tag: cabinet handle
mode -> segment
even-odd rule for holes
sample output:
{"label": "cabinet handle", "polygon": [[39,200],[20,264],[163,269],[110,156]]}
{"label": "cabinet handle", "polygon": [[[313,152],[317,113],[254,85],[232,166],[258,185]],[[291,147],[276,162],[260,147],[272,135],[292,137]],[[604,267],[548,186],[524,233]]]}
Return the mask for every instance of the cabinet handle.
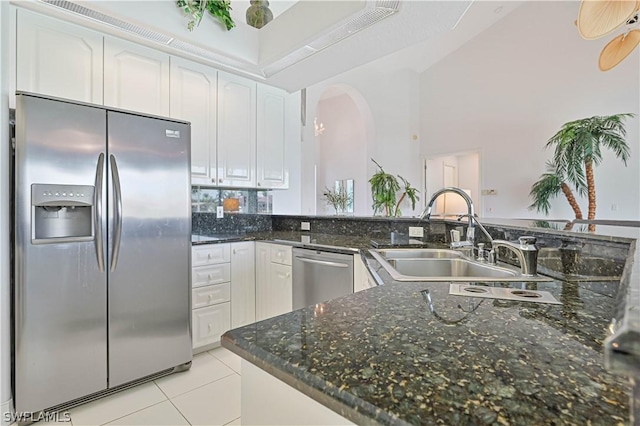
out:
{"label": "cabinet handle", "polygon": [[212,325],[210,322],[208,325],[208,331],[211,331],[212,327]]}
{"label": "cabinet handle", "polygon": [[259,182],[258,181],[257,186],[261,186],[261,183]]}
{"label": "cabinet handle", "polygon": [[213,295],[211,294],[208,295],[208,299],[210,302],[213,298]]}
{"label": "cabinet handle", "polygon": [[216,183],[216,178],[211,178],[211,182],[214,183]]}
{"label": "cabinet handle", "polygon": [[285,277],[288,278],[292,275],[290,273],[286,273]]}
{"label": "cabinet handle", "polygon": [[224,179],[220,178],[219,181],[219,183],[223,183],[224,181]]}
{"label": "cabinet handle", "polygon": [[207,255],[207,259],[211,260],[212,258],[211,253],[208,253]]}
{"label": "cabinet handle", "polygon": [[235,255],[236,253],[236,249],[233,249],[232,253]]}
{"label": "cabinet handle", "polygon": [[211,280],[212,279],[212,275],[210,274],[207,275],[208,280]]}

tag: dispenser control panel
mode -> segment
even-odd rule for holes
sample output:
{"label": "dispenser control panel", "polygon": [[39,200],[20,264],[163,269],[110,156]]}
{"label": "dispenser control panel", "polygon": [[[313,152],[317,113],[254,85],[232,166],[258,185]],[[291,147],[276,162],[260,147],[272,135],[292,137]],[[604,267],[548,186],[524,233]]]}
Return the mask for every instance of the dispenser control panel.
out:
{"label": "dispenser control panel", "polygon": [[94,187],[86,185],[62,185],[40,184],[32,184],[32,205],[36,206],[59,205],[93,205],[94,191]]}

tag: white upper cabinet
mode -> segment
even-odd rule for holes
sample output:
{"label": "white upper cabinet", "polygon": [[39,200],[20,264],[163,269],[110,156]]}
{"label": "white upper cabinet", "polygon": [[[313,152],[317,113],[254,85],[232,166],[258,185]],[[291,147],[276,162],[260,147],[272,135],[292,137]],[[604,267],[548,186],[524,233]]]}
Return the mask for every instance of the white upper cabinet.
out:
{"label": "white upper cabinet", "polygon": [[103,72],[103,47],[101,34],[78,26],[47,17],[26,10],[18,9],[17,14],[17,45],[16,54],[17,58],[16,90],[25,91],[92,103],[102,104]]}
{"label": "white upper cabinet", "polygon": [[169,99],[169,80],[170,70],[169,55],[159,51],[111,37],[104,37],[104,105],[162,116],[169,116],[170,112]]}
{"label": "white upper cabinet", "polygon": [[287,96],[285,92],[275,88],[263,85],[258,85],[257,92],[257,186],[265,188],[288,188],[289,177],[285,159],[285,136],[286,102]]}
{"label": "white upper cabinet", "polygon": [[216,147],[217,76],[217,70],[194,62],[179,58],[171,57],[170,111],[171,117],[191,122],[191,164],[192,184],[200,184],[207,185],[217,184]]}
{"label": "white upper cabinet", "polygon": [[247,187],[256,187],[256,123],[255,119],[256,103],[256,83],[252,81],[226,73],[218,72],[218,137],[217,141],[218,155],[218,184],[222,186]]}

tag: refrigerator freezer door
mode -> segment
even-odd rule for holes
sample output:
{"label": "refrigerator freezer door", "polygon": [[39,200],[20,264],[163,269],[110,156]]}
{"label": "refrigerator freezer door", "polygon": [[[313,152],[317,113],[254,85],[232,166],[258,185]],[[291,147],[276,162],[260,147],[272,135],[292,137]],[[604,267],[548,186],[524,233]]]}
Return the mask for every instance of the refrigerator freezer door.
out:
{"label": "refrigerator freezer door", "polygon": [[190,252],[191,248],[189,150],[190,130],[189,125],[159,119],[109,111],[108,116],[109,171],[107,175],[110,197],[108,270],[109,280],[109,388],[191,361],[190,307]]}
{"label": "refrigerator freezer door", "polygon": [[[43,221],[70,221],[77,217],[93,223],[93,232],[84,231],[90,237],[82,239],[50,238],[46,244],[34,244],[32,232],[32,221],[38,207],[32,207],[32,198],[70,199],[80,197],[85,205],[92,204],[93,210],[106,204],[106,193],[97,189],[93,202],[88,192],[79,189],[71,194],[69,188],[93,188],[103,176],[96,176],[100,154],[105,152],[106,112],[102,109],[82,106],[20,94],[16,98],[15,233],[15,271],[14,304],[15,332],[14,339],[15,361],[15,407],[17,412],[37,411],[105,389],[107,385],[107,302],[106,273],[100,271],[96,247],[101,241],[95,237],[106,231],[104,224],[91,219],[101,213],[77,215],[73,211],[73,201],[65,208],[50,206],[38,213]],[[61,189],[58,195],[45,190],[35,184],[54,184]],[[32,194],[32,188],[41,188],[39,194]]]}

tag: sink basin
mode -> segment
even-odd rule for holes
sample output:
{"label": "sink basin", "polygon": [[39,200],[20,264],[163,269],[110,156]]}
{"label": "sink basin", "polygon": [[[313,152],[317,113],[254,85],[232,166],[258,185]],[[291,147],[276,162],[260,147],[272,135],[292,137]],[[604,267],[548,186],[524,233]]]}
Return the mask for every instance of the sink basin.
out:
{"label": "sink basin", "polygon": [[387,261],[400,275],[415,277],[438,277],[461,278],[468,280],[468,277],[487,278],[511,278],[520,275],[513,271],[495,266],[477,263],[464,259],[459,258],[455,259],[392,259]]}
{"label": "sink basin", "polygon": [[511,267],[503,267],[471,260],[458,251],[443,249],[391,249],[387,250],[369,250],[372,255],[391,276],[395,281],[434,281],[453,282],[457,281],[472,282],[512,282],[535,281],[553,281],[550,277],[538,276],[533,277],[522,275],[519,269]]}
{"label": "sink basin", "polygon": [[457,259],[463,257],[462,253],[458,251],[445,249],[388,249],[384,250],[377,250],[378,253],[387,259],[403,259],[407,258],[416,259]]}

